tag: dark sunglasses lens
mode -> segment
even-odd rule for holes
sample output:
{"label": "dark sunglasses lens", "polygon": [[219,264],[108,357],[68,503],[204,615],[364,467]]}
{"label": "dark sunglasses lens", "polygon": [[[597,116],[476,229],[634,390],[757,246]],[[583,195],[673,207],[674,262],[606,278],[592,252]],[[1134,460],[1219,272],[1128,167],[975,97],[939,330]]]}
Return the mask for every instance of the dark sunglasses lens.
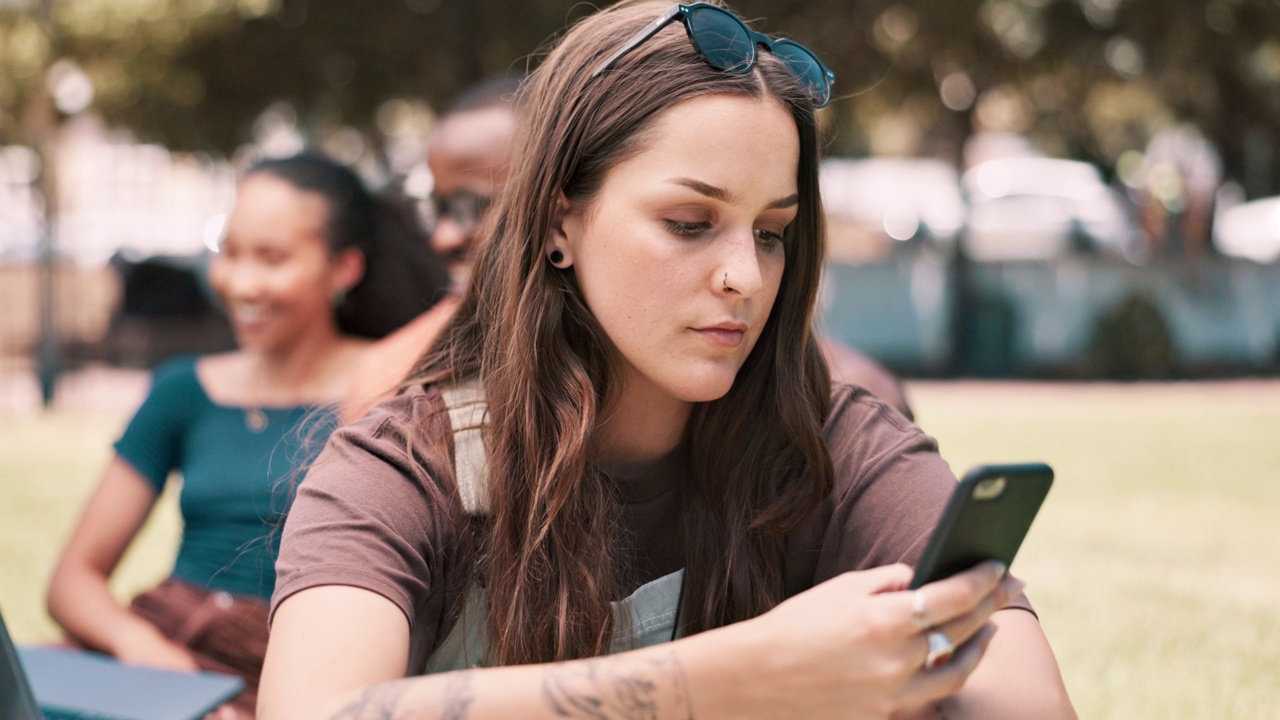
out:
{"label": "dark sunglasses lens", "polygon": [[430,199],[434,216],[437,220],[448,215],[450,211],[449,202],[447,198],[432,195]]}
{"label": "dark sunglasses lens", "polygon": [[829,80],[823,67],[816,57],[803,46],[788,40],[774,42],[773,51],[776,57],[783,61],[807,89],[817,108],[824,106],[830,101],[830,87]]}
{"label": "dark sunglasses lens", "polygon": [[432,201],[435,213],[435,219],[439,221],[447,217],[465,227],[471,227],[478,223],[481,216],[489,203],[489,198],[473,193],[465,191],[459,191],[447,196],[432,196]]}
{"label": "dark sunglasses lens", "polygon": [[690,35],[700,53],[715,67],[732,72],[745,72],[752,66],[754,57],[754,47],[746,27],[734,16],[717,8],[704,7],[690,11],[686,20]]}

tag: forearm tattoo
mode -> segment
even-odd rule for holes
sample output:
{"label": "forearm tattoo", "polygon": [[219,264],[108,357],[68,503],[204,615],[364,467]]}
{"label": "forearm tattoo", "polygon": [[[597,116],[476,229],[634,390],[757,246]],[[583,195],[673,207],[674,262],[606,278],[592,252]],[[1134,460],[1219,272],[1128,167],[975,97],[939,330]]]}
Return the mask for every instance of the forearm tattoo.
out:
{"label": "forearm tattoo", "polygon": [[544,697],[552,711],[559,717],[595,720],[655,720],[659,718],[693,720],[683,671],[673,652],[660,657],[638,660],[615,657],[606,661],[594,660],[552,667],[547,671],[543,684]]}
{"label": "forearm tattoo", "polygon": [[[400,718],[426,718],[423,707],[415,706],[414,702],[402,702],[406,694],[412,689],[415,679],[408,679],[369,688],[354,702],[335,715],[333,720],[396,720]],[[443,720],[464,720],[474,699],[471,689],[472,672],[457,672],[443,677],[444,688],[439,717]]]}
{"label": "forearm tattoo", "polygon": [[405,680],[368,688],[352,703],[334,715],[333,720],[393,720],[397,717],[396,710],[402,697],[408,689]]}
{"label": "forearm tattoo", "polygon": [[468,709],[473,701],[471,689],[472,672],[461,672],[450,675],[446,684],[444,696],[444,706],[442,714],[443,720],[465,720]]}

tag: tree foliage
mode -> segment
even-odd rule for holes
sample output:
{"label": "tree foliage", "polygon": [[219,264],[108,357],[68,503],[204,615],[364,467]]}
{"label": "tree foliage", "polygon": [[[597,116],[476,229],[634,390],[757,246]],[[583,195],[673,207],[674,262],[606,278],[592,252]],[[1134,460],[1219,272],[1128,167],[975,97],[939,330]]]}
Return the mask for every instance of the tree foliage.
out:
{"label": "tree foliage", "polygon": [[[828,114],[834,152],[871,152],[878,128],[896,130],[908,151],[958,157],[960,144],[975,128],[1012,130],[1031,136],[1056,154],[1091,159],[1108,167],[1125,150],[1140,149],[1158,129],[1180,122],[1193,122],[1222,150],[1229,174],[1239,174],[1253,147],[1275,147],[1266,140],[1280,137],[1280,0],[739,0],[734,7],[772,34],[793,36],[814,47],[837,74],[839,99]],[[94,108],[109,120],[175,148],[229,152],[248,139],[252,120],[274,101],[288,101],[309,128],[344,124],[372,134],[379,107],[390,98],[419,98],[437,106],[478,78],[531,66],[545,40],[594,8],[577,0],[369,0],[0,0],[0,140],[12,139],[33,84],[57,59],[72,58],[94,82]],[[1280,151],[1268,161],[1273,192]],[[47,22],[37,21],[38,8],[48,9]]]}

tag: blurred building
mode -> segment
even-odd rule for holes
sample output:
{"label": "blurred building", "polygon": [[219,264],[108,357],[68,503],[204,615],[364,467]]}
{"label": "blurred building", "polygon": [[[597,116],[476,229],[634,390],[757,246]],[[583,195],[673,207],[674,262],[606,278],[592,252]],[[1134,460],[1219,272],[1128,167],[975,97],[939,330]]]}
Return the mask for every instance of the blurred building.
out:
{"label": "blurred building", "polygon": [[[61,127],[53,174],[56,190],[51,225],[46,226],[47,209],[36,184],[41,174],[38,155],[24,148],[0,148],[0,338],[0,357],[27,357],[39,342],[42,274],[52,268],[53,327],[62,362],[72,365],[88,359],[146,366],[163,356],[183,350],[226,346],[230,336],[201,285],[200,258],[214,243],[233,199],[235,175],[229,163],[207,157],[172,154],[160,146],[136,143],[126,134],[110,132],[91,115],[79,115]],[[48,266],[42,263],[44,233],[48,232],[52,259]]]}

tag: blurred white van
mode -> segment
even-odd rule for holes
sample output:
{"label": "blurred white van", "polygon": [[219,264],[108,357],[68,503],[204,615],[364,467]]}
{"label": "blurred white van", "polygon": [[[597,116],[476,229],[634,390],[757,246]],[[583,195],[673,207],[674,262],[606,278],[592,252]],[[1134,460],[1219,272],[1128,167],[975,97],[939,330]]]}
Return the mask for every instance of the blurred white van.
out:
{"label": "blurred white van", "polygon": [[1086,162],[1040,157],[1012,157],[985,161],[967,170],[961,178],[961,186],[969,202],[968,221],[961,243],[971,259],[979,261],[1006,261],[1045,260],[1064,256],[1072,250],[1094,250],[1127,256],[1135,245],[1136,233],[1120,197],[1105,183],[1096,167]]}
{"label": "blurred white van", "polygon": [[1243,203],[1218,211],[1214,223],[1214,246],[1224,255],[1248,259],[1261,263],[1280,262],[1280,195]]}
{"label": "blurred white van", "polygon": [[828,224],[829,249],[832,259],[857,263],[884,259],[903,243],[930,242],[949,247],[964,225],[966,209],[960,190],[958,173],[950,164],[938,159],[920,158],[869,158],[865,159],[830,159],[823,161],[820,170],[820,186]]}

